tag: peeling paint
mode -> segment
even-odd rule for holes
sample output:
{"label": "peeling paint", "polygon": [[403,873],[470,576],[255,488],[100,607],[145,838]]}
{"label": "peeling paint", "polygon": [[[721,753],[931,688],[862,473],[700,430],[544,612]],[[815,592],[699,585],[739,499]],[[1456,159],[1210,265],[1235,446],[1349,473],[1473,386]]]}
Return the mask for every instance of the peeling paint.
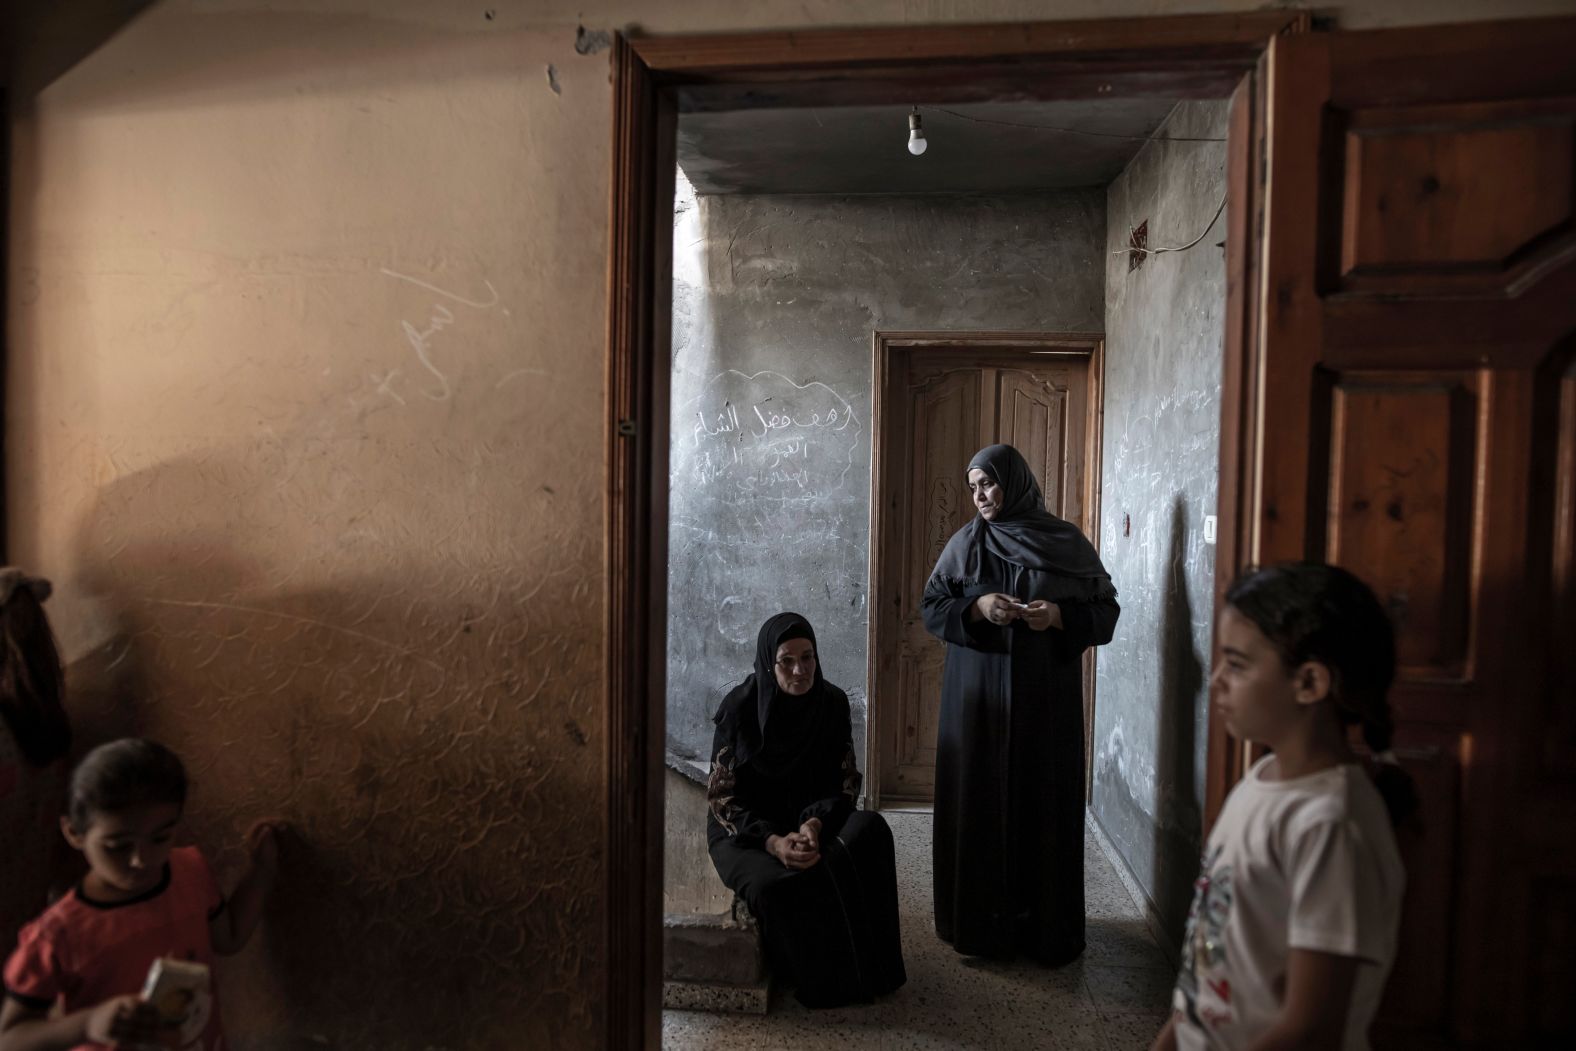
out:
{"label": "peeling paint", "polygon": [[589,30],[583,25],[577,27],[575,46],[576,52],[581,55],[592,55],[608,49],[612,46],[612,35],[610,31],[604,30]]}
{"label": "peeling paint", "polygon": [[548,85],[555,95],[562,95],[562,89],[558,77],[558,72],[556,68],[553,64],[548,64],[545,69]]}

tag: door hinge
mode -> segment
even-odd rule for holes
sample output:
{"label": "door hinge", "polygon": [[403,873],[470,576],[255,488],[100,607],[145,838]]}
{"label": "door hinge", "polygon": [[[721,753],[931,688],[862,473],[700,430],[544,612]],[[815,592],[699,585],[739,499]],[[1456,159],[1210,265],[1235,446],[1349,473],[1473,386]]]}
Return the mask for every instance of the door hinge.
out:
{"label": "door hinge", "polygon": [[635,437],[637,433],[637,428],[636,421],[632,419],[620,419],[617,424],[617,432],[620,437]]}

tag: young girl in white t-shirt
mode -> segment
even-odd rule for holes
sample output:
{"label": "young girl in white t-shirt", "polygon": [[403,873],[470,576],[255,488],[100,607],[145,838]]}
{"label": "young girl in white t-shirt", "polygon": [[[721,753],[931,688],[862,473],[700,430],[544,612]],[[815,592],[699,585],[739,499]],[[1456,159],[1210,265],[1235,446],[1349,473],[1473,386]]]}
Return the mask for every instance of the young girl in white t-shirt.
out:
{"label": "young girl in white t-shirt", "polygon": [[[1390,752],[1393,724],[1386,695],[1394,677],[1395,649],[1392,626],[1371,590],[1352,574],[1332,566],[1301,562],[1255,571],[1228,590],[1217,633],[1220,657],[1211,681],[1214,702],[1234,735],[1272,748],[1231,791],[1208,839],[1185,933],[1172,1017],[1153,1043],[1155,1051],[1210,1049],[1368,1049],[1367,1036],[1395,955],[1404,873],[1392,828],[1415,809],[1413,786]],[[1348,745],[1348,727],[1358,725],[1375,760],[1371,774]]]}

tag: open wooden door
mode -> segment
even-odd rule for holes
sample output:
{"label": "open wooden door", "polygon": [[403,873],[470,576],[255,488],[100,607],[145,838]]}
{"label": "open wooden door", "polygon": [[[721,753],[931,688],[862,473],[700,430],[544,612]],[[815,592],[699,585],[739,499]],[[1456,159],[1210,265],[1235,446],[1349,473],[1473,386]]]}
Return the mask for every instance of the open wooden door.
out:
{"label": "open wooden door", "polygon": [[[1374,1037],[1374,1046],[1563,1046],[1576,1029],[1576,843],[1569,817],[1576,809],[1576,615],[1573,610],[1576,528],[1576,20],[1553,20],[1279,37],[1272,46],[1233,129],[1252,133],[1255,150],[1234,174],[1253,191],[1237,232],[1244,283],[1228,344],[1222,502],[1231,520],[1220,583],[1246,564],[1312,556],[1344,565],[1370,581],[1397,621],[1400,665],[1396,690],[1397,752],[1420,785],[1426,832],[1407,852],[1408,882],[1400,955]],[[1211,729],[1210,817],[1248,757],[1215,720]]]}

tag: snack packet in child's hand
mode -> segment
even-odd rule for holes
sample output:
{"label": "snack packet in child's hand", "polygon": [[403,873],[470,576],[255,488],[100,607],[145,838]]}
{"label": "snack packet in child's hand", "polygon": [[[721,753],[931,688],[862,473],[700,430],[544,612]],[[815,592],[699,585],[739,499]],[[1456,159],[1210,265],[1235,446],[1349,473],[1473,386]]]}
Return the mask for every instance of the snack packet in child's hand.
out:
{"label": "snack packet in child's hand", "polygon": [[141,993],[141,999],[153,1005],[160,1014],[161,1039],[157,1044],[149,1045],[152,1049],[177,1048],[182,1046],[182,1033],[195,1018],[208,996],[209,968],[201,963],[160,957],[152,964]]}

